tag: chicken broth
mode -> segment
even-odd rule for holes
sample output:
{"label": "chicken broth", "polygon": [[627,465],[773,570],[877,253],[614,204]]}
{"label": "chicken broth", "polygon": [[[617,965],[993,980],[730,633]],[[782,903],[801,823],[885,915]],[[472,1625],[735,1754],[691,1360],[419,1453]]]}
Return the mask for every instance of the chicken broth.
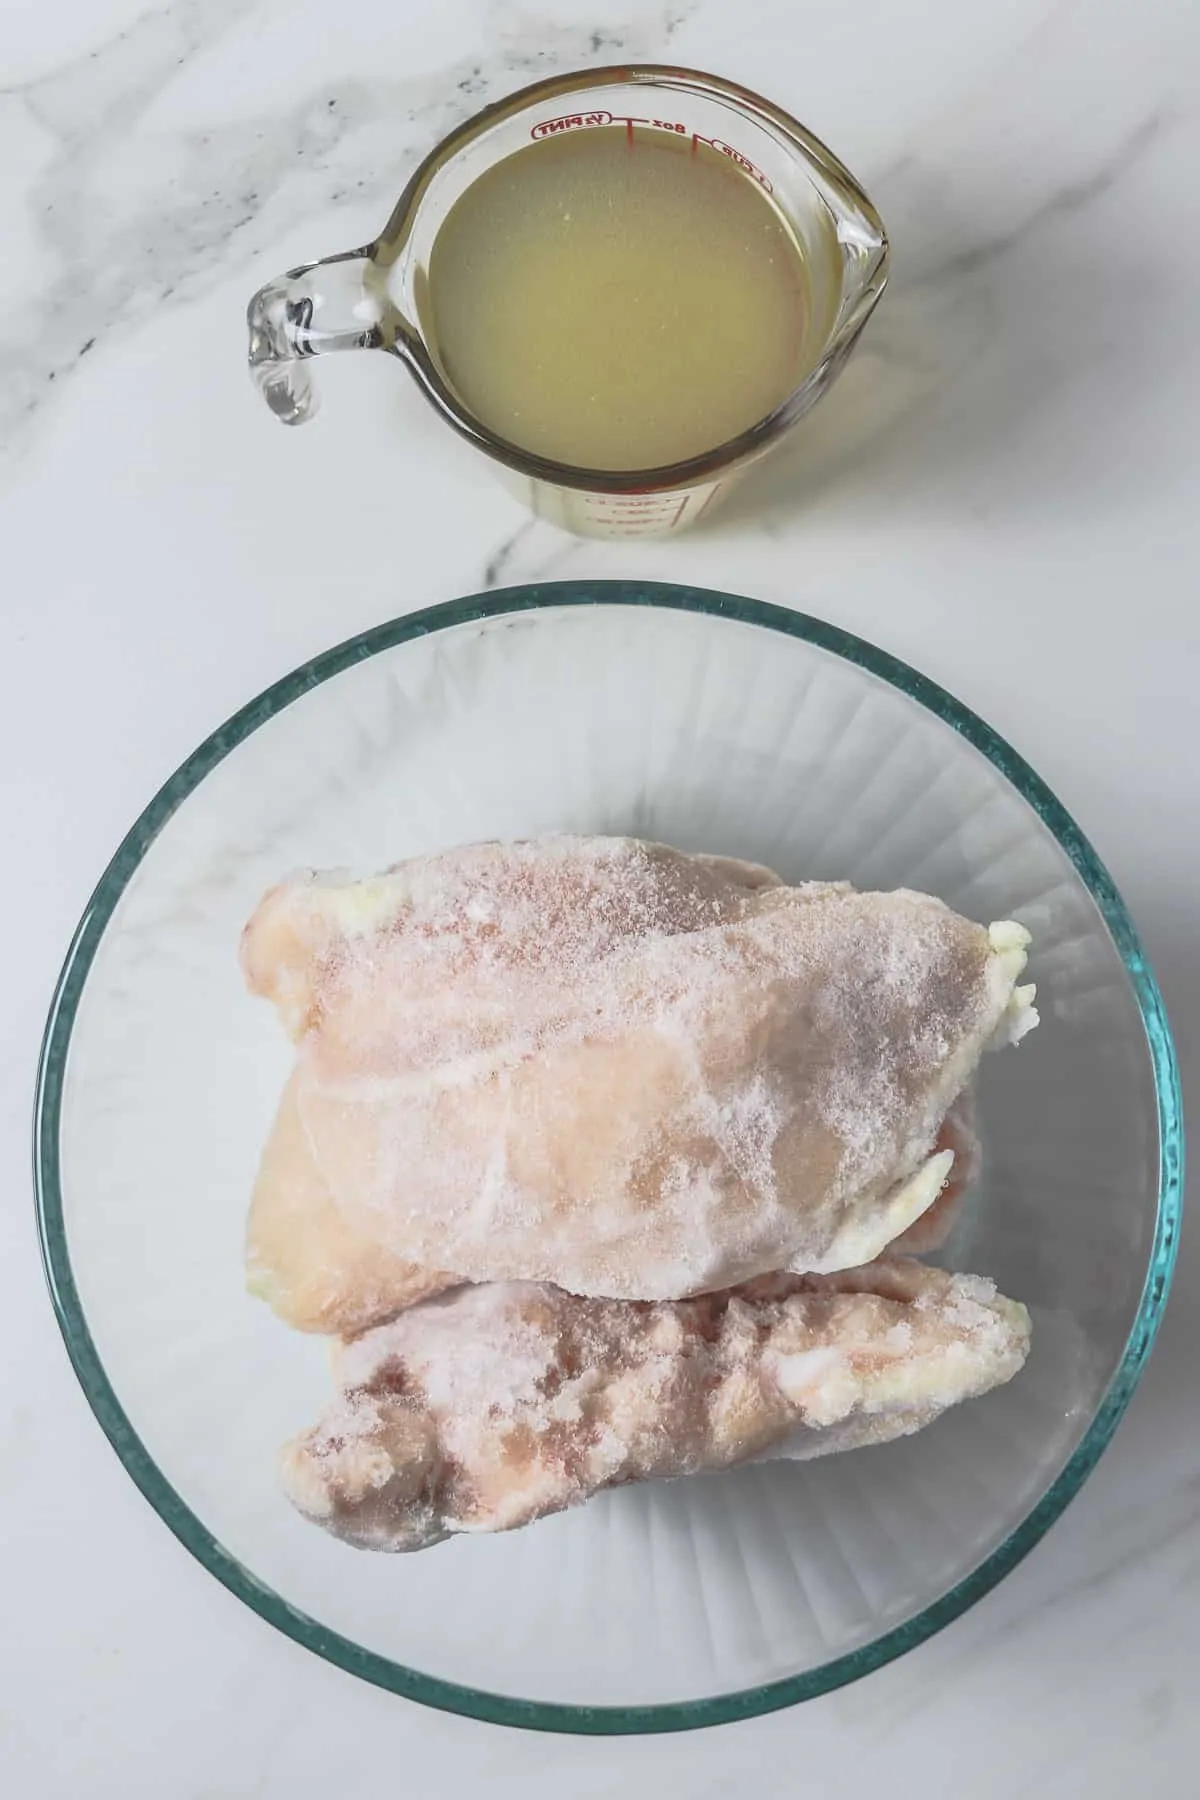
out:
{"label": "chicken broth", "polygon": [[525,450],[581,469],[628,470],[660,467],[713,450],[768,416],[798,384],[811,364],[815,301],[808,263],[792,230],[761,185],[708,145],[650,129],[613,126],[570,132],[531,144],[489,169],[459,196],[434,240],[429,269],[430,336],[445,377],[464,404],[490,431]]}

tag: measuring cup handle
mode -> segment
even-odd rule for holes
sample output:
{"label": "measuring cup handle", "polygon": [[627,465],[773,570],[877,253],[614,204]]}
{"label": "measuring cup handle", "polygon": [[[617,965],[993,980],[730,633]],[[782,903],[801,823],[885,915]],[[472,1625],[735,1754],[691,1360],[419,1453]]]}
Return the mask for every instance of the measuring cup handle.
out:
{"label": "measuring cup handle", "polygon": [[249,365],[252,378],[275,416],[288,425],[302,423],[314,414],[317,402],[306,360],[329,351],[383,347],[382,307],[363,279],[372,259],[370,246],[300,266],[260,289],[248,305]]}

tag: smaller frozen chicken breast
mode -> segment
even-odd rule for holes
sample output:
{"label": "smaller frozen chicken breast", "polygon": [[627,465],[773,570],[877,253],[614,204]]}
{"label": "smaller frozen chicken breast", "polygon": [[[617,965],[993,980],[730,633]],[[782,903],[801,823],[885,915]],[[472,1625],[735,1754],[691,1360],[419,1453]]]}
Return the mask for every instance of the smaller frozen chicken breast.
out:
{"label": "smaller frozen chicken breast", "polygon": [[455,1533],[504,1531],[580,1503],[603,1488],[636,1480],[687,1475],[774,1455],[806,1457],[886,1441],[919,1429],[955,1403],[985,1392],[1016,1375],[1028,1353],[1029,1315],[980,1277],[948,1274],[913,1262],[886,1262],[832,1276],[771,1276],[738,1292],[648,1304],[580,1298],[543,1284],[517,1283],[466,1287],[422,1303],[345,1347],[338,1357],[339,1394],[315,1428],[286,1445],[280,1462],[285,1492],[304,1515],[357,1546],[388,1551],[419,1550]]}

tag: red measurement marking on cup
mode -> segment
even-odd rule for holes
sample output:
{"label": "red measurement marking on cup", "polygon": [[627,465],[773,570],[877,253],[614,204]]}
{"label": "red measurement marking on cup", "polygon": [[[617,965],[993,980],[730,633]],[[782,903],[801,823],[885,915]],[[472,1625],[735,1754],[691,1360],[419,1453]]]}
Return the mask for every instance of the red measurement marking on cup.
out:
{"label": "red measurement marking on cup", "polygon": [[600,512],[613,511],[624,513],[655,513],[663,511],[667,506],[669,501],[654,497],[640,498],[623,495],[611,495],[595,494],[586,496],[588,505]]}
{"label": "red measurement marking on cup", "polygon": [[533,139],[537,140],[574,129],[608,125],[614,122],[612,114],[601,109],[584,113],[559,117],[538,122],[532,128],[530,134]]}
{"label": "red measurement marking on cup", "polygon": [[755,180],[769,193],[773,192],[772,184],[767,176],[745,155],[724,141],[717,138],[709,138],[693,132],[693,146],[702,142],[730,160],[741,170]]}
{"label": "red measurement marking on cup", "polygon": [[[680,121],[612,114],[602,109],[538,121],[530,130],[531,139],[540,140],[569,130],[624,123],[628,142],[634,142],[634,129],[638,125],[683,136],[689,135],[686,125]],[[692,149],[703,143],[730,160],[741,170],[755,180],[770,194],[773,190],[770,179],[749,158],[725,141],[693,132],[691,136]]]}

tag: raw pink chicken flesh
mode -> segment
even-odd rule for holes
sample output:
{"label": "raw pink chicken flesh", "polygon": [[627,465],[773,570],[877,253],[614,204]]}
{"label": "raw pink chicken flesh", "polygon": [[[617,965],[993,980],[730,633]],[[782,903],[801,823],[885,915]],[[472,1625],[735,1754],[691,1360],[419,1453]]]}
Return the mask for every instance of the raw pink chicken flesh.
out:
{"label": "raw pink chicken flesh", "polygon": [[317,1426],[286,1447],[283,1460],[285,1489],[304,1514],[357,1545],[386,1550],[417,1550],[454,1533],[506,1530],[572,1506],[615,1484],[722,1469],[769,1453],[808,1456],[879,1442],[918,1430],[949,1406],[1011,1378],[1026,1357],[1029,1329],[1025,1308],[997,1296],[992,1284],[901,1260],[832,1276],[767,1276],[744,1290],[676,1302],[635,1303],[576,1297],[548,1285],[517,1283],[464,1287],[413,1308],[347,1346],[338,1360],[339,1395]]}
{"label": "raw pink chicken flesh", "polygon": [[765,870],[624,840],[567,839],[485,846],[419,859],[369,883],[290,882],[268,894],[246,929],[242,956],[251,988],[273,999],[297,1042],[297,1060],[253,1201],[249,1247],[252,1282],[292,1324],[316,1330],[355,1330],[448,1280],[537,1279],[602,1298],[660,1299],[719,1289],[779,1268],[817,1272],[864,1263],[885,1249],[935,1198],[950,1162],[930,1168],[941,1123],[991,1041],[1011,1028],[1025,956],[1020,928],[975,926],[923,894],[865,894],[827,883],[788,889]]}
{"label": "raw pink chicken flesh", "polygon": [[946,1406],[1010,1378],[1026,1355],[1026,1314],[975,1277],[950,1277],[894,1258],[942,1243],[976,1156],[968,1089],[985,1048],[1017,1039],[1036,1022],[1019,925],[975,926],[925,894],[859,894],[842,883],[786,887],[767,869],[623,839],[557,838],[477,846],[414,860],[365,883],[303,877],[270,890],[245,929],[242,956],[249,987],[273,1001],[297,1049],[253,1195],[247,1241],[248,1283],[292,1326],[344,1338],[334,1410],[285,1453],[285,1486],[300,1509],[357,1544],[413,1549],[457,1531],[505,1529],[624,1481],[717,1468],[773,1451],[813,1455],[913,1431]]}

